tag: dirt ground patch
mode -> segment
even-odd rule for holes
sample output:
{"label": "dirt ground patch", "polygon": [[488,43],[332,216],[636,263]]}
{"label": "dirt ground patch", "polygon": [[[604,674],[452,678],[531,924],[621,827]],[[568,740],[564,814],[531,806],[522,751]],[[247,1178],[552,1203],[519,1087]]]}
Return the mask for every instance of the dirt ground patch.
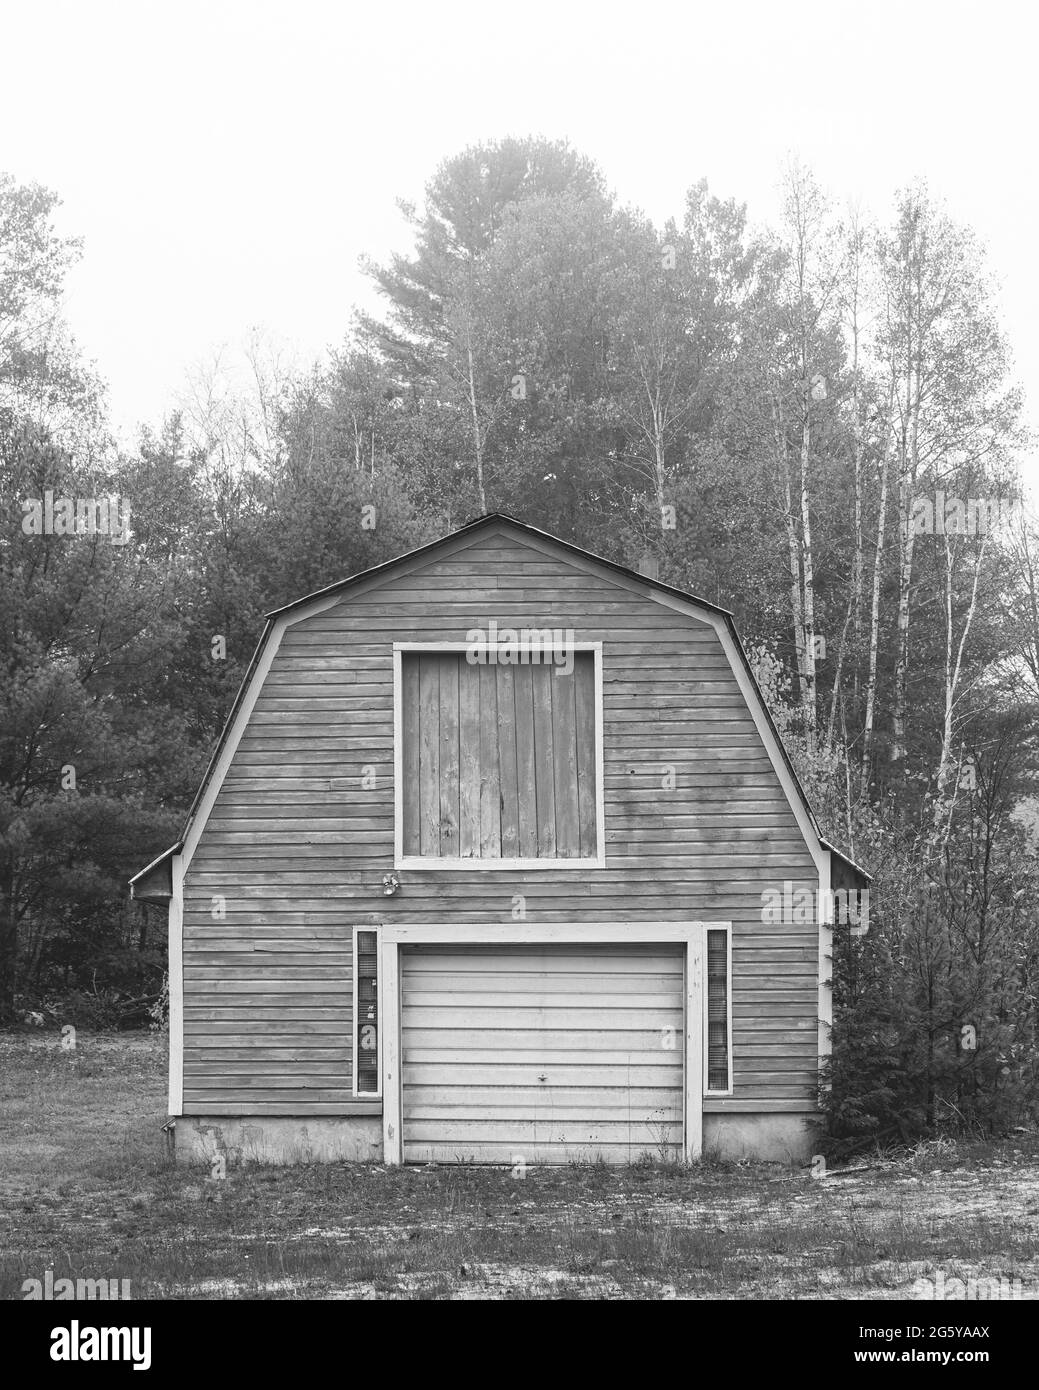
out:
{"label": "dirt ground patch", "polygon": [[895,1159],[873,1159],[822,1179],[778,1165],[731,1165],[529,1168],[521,1179],[507,1169],[426,1167],[397,1170],[358,1164],[232,1169],[218,1182],[204,1169],[173,1167],[163,1135],[165,1062],[162,1040],[144,1035],[79,1038],[76,1053],[63,1053],[57,1034],[0,1035],[0,1298],[23,1298],[26,1279],[129,1279],[133,1298],[511,1299],[886,1299],[927,1296],[929,1280],[962,1280],[968,1297],[1039,1298],[1039,1135],[1023,1135],[1002,1143],[959,1145],[942,1140]]}

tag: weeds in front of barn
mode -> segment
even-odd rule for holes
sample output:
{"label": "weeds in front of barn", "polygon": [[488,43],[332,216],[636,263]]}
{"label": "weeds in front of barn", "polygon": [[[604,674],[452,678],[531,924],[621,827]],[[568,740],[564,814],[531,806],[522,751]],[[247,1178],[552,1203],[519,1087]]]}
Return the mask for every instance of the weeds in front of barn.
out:
{"label": "weeds in front of barn", "polygon": [[776,1165],[643,1163],[624,1170],[601,1165],[526,1170],[431,1167],[397,1170],[361,1164],[228,1168],[224,1180],[213,1181],[207,1168],[174,1167],[163,1137],[165,1066],[158,1042],[146,1037],[82,1038],[74,1058],[61,1054],[56,1037],[0,1037],[0,1298],[21,1298],[24,1280],[84,1276],[129,1279],[134,1298],[563,1299],[612,1298],[895,1298],[939,1267],[958,1277],[1018,1278],[1026,1298],[1039,1292],[1039,1138],[1031,1134],[1003,1144],[936,1142],[895,1158],[871,1157],[822,1180]]}

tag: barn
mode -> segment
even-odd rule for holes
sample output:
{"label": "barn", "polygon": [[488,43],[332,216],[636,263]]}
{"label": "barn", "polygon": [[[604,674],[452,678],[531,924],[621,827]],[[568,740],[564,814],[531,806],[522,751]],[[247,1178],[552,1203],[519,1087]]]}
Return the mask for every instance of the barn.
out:
{"label": "barn", "polygon": [[[773,726],[728,612],[502,515],[488,515],[433,543],[272,612],[179,841],[131,880],[133,898],[168,906],[170,987],[169,1107],[178,1158],[193,1160],[550,1163],[749,1156],[793,1161],[811,1152],[820,1058],[828,1052],[833,889],[866,887],[868,876],[824,839]],[[775,909],[810,900],[816,911]]]}

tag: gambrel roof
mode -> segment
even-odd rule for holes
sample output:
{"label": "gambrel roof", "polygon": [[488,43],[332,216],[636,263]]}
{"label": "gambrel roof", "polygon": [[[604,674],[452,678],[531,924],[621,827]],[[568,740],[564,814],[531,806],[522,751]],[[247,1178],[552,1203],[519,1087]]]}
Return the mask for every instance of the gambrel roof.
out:
{"label": "gambrel roof", "polygon": [[760,691],[730,611],[609,560],[500,512],[478,517],[457,530],[405,554],[337,582],[268,613],[264,629],[189,812],[179,841],[130,879],[131,896],[141,901],[168,902],[172,891],[170,860],[198,837],[212,800],[244,725],[263,674],[274,635],[312,610],[326,607],[355,586],[371,587],[403,570],[419,567],[438,551],[448,548],[463,550],[470,539],[489,531],[510,532],[535,548],[562,553],[586,569],[599,572],[603,577],[615,576],[679,612],[708,620],[720,635],[761,736],[815,860],[830,856],[828,880],[865,887],[872,877],[822,836],[816,817]]}

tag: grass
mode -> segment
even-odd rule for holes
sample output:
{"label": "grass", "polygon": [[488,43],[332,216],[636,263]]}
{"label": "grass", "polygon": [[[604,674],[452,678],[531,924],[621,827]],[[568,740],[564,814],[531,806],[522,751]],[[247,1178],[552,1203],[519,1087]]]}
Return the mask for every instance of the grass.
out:
{"label": "grass", "polygon": [[165,1064],[161,1043],[147,1036],[84,1037],[74,1054],[62,1053],[56,1034],[0,1036],[0,1298],[21,1299],[23,1280],[64,1277],[129,1279],[133,1298],[388,1298],[545,1299],[624,1298],[898,1298],[910,1296],[919,1277],[1018,1279],[1023,1297],[1039,1297],[1039,1135],[1001,1144],[936,1142],[862,1171],[813,1180],[808,1170],[761,1164],[731,1165],[535,1168],[515,1179],[510,1169],[429,1167],[395,1170],[376,1165],[340,1164],[232,1169],[218,1182],[204,1170],[172,1165],[163,1136]]}

